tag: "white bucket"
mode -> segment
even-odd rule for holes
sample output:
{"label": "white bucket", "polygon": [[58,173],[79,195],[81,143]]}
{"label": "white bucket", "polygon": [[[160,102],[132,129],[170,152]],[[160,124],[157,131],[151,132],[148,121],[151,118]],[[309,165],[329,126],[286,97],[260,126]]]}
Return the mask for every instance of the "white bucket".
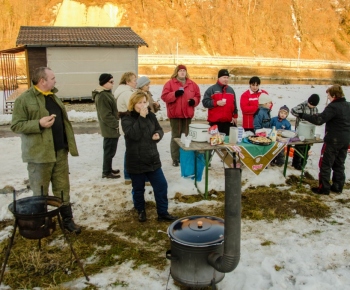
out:
{"label": "white bucket", "polygon": [[306,121],[301,121],[298,126],[297,131],[298,136],[304,136],[306,140],[307,139],[314,139],[315,132],[316,126]]}

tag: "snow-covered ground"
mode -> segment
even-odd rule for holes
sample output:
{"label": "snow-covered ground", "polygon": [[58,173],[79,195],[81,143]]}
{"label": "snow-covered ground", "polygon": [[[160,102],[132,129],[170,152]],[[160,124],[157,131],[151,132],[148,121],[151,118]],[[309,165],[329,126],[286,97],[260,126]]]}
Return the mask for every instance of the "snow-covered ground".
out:
{"label": "snow-covered ground", "polygon": [[[242,220],[241,257],[239,264],[233,272],[226,274],[224,280],[217,285],[220,289],[230,290],[235,289],[247,290],[258,289],[343,290],[350,289],[350,211],[349,206],[335,201],[340,198],[350,199],[350,190],[344,190],[343,194],[320,197],[334,210],[331,218],[319,221],[300,217],[286,221],[275,221],[271,222]],[[102,137],[98,134],[83,134],[76,136],[80,157],[70,157],[71,198],[74,203],[75,219],[79,225],[101,229],[109,227],[108,219],[104,217],[104,212],[122,210],[121,204],[125,204],[131,209],[130,186],[125,185],[123,180],[106,180],[101,178],[102,152]],[[158,271],[148,266],[132,269],[132,261],[106,269],[101,273],[90,276],[91,282],[99,289],[122,289],[122,286],[111,286],[120,276],[128,285],[128,289],[150,289],[155,290],[178,289],[171,278],[166,289],[170,266],[170,262],[165,271]],[[27,177],[26,165],[21,161],[20,137],[0,138],[1,165],[0,170],[0,189],[9,184],[18,190],[25,188],[24,181]],[[313,93],[318,93],[321,98],[319,109],[323,111],[326,101],[326,86],[282,85],[269,85],[264,87],[272,96],[274,104],[272,116],[276,115],[278,108],[284,105],[292,107],[307,99]],[[180,177],[180,167],[172,168],[169,150],[170,133],[166,133],[163,140],[158,145],[164,172],[168,181],[169,189],[168,194],[170,212],[180,205],[170,199],[178,192],[185,194],[196,194],[197,192],[192,180]],[[284,179],[281,168],[270,167],[257,176],[244,169],[242,179],[247,181],[242,189],[252,186],[282,183]],[[223,166],[219,158],[215,155],[209,174],[209,189],[224,190]],[[321,145],[317,144],[312,147],[312,152],[306,170],[317,179],[318,171],[317,167]],[[8,204],[12,202],[12,194],[1,194],[0,199],[0,220],[13,218],[12,214],[7,210]],[[117,153],[114,159],[114,168],[122,168],[125,146],[122,136],[119,141]],[[75,121],[87,121],[95,113],[82,113],[70,112],[70,118]],[[64,286],[72,289],[82,289],[86,287],[84,276]],[[13,230],[11,226],[0,232],[0,240],[7,238]],[[160,96],[161,86],[150,87],[156,100]],[[196,119],[205,119],[206,111],[199,108],[196,111]],[[248,86],[238,85],[233,87],[239,96]],[[346,163],[347,182],[350,182],[350,164],[348,156]],[[103,199],[96,193],[95,188],[103,188]],[[287,175],[301,173],[289,167]],[[212,202],[203,200],[199,204],[207,207]],[[324,127],[317,127],[317,132],[324,136]],[[262,246],[263,241],[272,241],[271,246]],[[350,88],[344,87],[345,94],[350,97]],[[200,181],[198,186],[204,191],[204,181]],[[19,198],[30,196],[31,192],[21,194]],[[146,194],[146,200],[152,200],[155,196]],[[202,95],[207,85],[200,85]],[[0,115],[0,121],[8,117]],[[279,271],[275,269],[276,264],[281,267]],[[164,109],[159,118],[164,117]]]}

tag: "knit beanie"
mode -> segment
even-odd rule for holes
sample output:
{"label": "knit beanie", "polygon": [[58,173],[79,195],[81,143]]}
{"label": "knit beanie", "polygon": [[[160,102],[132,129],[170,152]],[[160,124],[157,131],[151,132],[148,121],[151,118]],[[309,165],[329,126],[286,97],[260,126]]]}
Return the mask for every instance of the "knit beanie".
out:
{"label": "knit beanie", "polygon": [[229,76],[229,73],[227,69],[222,69],[220,70],[219,70],[218,74],[218,78],[222,77],[223,76]]}
{"label": "knit beanie", "polygon": [[137,83],[136,88],[140,89],[144,86],[150,83],[150,79],[146,76],[144,76],[140,77],[137,81]]}
{"label": "knit beanie", "polygon": [[271,102],[272,102],[272,100],[270,96],[268,94],[262,93],[259,97],[259,104],[265,104]]}
{"label": "knit beanie", "polygon": [[182,69],[186,70],[187,72],[187,70],[186,66],[181,64],[182,65],[178,65],[178,71]]}
{"label": "knit beanie", "polygon": [[308,99],[308,103],[313,106],[317,106],[319,102],[320,98],[318,94],[312,94]]}
{"label": "knit beanie", "polygon": [[113,78],[114,77],[110,74],[104,73],[100,75],[99,80],[99,85],[102,86],[108,82],[109,80]]}
{"label": "knit beanie", "polygon": [[283,105],[280,109],[279,111],[283,110],[287,112],[287,116],[288,116],[290,111],[288,107],[285,105]]}

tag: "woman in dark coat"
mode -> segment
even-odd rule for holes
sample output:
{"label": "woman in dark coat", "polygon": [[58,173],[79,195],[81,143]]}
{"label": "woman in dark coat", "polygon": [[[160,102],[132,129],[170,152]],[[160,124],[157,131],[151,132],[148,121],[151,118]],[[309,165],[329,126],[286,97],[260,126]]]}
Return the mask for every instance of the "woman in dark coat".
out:
{"label": "woman in dark coat", "polygon": [[127,171],[130,175],[134,192],[134,205],[139,214],[138,218],[140,222],[146,221],[145,201],[144,197],[145,187],[145,177],[149,180],[153,188],[155,197],[158,217],[158,221],[172,221],[178,218],[168,214],[167,183],[161,167],[160,155],[157,149],[157,144],[162,138],[164,133],[157,120],[155,114],[148,110],[147,97],[143,91],[137,91],[131,96],[128,107],[127,113],[120,113],[122,128],[125,134],[126,148],[126,167]]}
{"label": "woman in dark coat", "polygon": [[[321,125],[326,123],[325,130],[324,144],[321,151],[321,157],[319,163],[320,170],[319,175],[319,187],[311,189],[315,193],[328,195],[331,191],[337,193],[342,193],[343,188],[346,179],[345,174],[345,161],[350,140],[350,103],[346,101],[343,91],[340,85],[334,85],[327,89],[327,97],[330,102],[322,113],[311,115],[303,113],[298,114],[301,119],[304,119],[316,125]],[[333,170],[332,179],[330,177]],[[332,186],[330,183],[330,179],[332,180]]]}

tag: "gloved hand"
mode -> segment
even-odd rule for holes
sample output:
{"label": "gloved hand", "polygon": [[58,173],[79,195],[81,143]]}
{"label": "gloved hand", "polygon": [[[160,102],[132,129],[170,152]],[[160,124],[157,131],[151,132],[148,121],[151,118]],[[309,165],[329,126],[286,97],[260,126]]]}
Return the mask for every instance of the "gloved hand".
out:
{"label": "gloved hand", "polygon": [[188,102],[189,106],[194,106],[195,104],[195,100],[193,99],[189,99]]}
{"label": "gloved hand", "polygon": [[184,94],[184,90],[178,90],[176,91],[175,92],[175,97],[177,98],[183,95]]}
{"label": "gloved hand", "polygon": [[303,117],[304,113],[298,113],[299,118],[302,119],[303,119]]}

